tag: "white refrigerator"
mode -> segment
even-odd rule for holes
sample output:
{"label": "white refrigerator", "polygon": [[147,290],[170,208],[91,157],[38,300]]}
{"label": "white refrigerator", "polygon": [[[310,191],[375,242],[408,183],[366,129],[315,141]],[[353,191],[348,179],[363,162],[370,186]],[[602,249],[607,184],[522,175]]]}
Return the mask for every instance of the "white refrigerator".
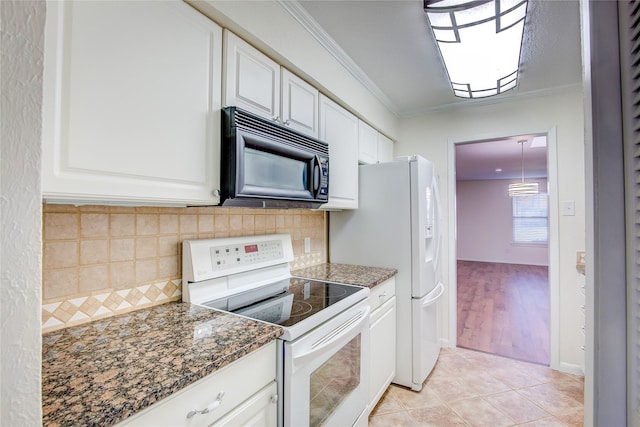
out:
{"label": "white refrigerator", "polygon": [[359,209],[350,211],[331,212],[329,221],[330,239],[330,261],[335,262],[397,269],[396,286],[397,319],[396,350],[396,376],[393,382],[417,391],[421,390],[423,383],[434,367],[440,353],[440,308],[444,287],[441,281],[439,262],[441,239],[441,218],[436,174],[432,163],[420,156],[398,157],[394,162],[359,166]]}

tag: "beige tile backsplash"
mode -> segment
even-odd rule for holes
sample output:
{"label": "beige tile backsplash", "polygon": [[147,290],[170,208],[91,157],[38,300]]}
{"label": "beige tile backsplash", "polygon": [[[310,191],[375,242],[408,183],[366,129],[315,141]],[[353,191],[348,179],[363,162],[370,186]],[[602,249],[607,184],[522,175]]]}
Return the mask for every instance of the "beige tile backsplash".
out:
{"label": "beige tile backsplash", "polygon": [[[292,269],[306,267],[326,262],[325,213],[306,210],[271,210],[209,207],[185,208],[83,206],[44,204],[43,209],[43,332],[49,331],[181,298],[181,242],[186,239],[286,233],[292,236],[294,259],[291,264]],[[311,237],[311,253],[304,254],[304,237]]]}

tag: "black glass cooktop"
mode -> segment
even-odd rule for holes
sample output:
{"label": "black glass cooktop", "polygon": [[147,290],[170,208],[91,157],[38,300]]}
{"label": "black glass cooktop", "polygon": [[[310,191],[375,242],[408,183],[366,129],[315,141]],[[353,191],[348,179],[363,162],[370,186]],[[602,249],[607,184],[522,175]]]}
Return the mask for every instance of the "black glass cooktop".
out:
{"label": "black glass cooktop", "polygon": [[329,283],[297,278],[290,278],[258,289],[245,292],[232,296],[207,302],[203,305],[213,308],[219,309],[275,324],[285,327],[292,326],[306,319],[323,310],[328,309],[361,290],[361,287],[350,285]]}

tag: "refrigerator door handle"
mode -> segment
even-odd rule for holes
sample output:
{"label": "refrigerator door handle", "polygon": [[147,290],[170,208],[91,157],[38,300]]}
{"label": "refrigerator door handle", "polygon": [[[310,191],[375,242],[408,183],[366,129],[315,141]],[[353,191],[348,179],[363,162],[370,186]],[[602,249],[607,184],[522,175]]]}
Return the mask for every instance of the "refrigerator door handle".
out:
{"label": "refrigerator door handle", "polygon": [[437,175],[434,174],[433,187],[435,206],[435,222],[434,226],[435,230],[435,244],[436,244],[434,260],[434,269],[437,271],[439,268],[439,259],[442,242],[442,229],[441,231],[442,218],[440,204],[440,199],[438,183]]}
{"label": "refrigerator door handle", "polygon": [[444,291],[444,286],[442,282],[439,282],[435,289],[429,294],[436,292],[436,295],[432,297],[427,296],[423,302],[422,300],[422,308],[428,307],[429,306],[436,302],[443,295]]}

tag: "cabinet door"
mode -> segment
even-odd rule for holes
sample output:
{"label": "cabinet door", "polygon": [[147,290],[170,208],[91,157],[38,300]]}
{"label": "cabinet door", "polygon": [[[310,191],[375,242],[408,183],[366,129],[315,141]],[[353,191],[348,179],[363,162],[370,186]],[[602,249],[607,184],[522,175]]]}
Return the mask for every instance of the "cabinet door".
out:
{"label": "cabinet door", "polygon": [[329,202],[323,205],[322,209],[356,209],[358,205],[358,118],[326,97],[320,94],[320,139],[328,143],[330,159],[329,174]]}
{"label": "cabinet door", "polygon": [[370,334],[371,350],[370,362],[371,364],[369,388],[369,410],[373,409],[395,376],[396,354],[396,300],[394,296],[372,313],[371,318]]}
{"label": "cabinet door", "polygon": [[[240,359],[157,402],[121,422],[117,427],[203,427],[210,426],[228,417],[248,420],[263,418],[273,423],[272,417],[277,420],[277,414],[273,416],[267,402],[271,402],[271,396],[277,394],[276,383],[276,342],[274,341],[248,354]],[[265,394],[267,389],[270,393],[267,398]],[[222,423],[231,426],[235,423]],[[204,411],[209,406],[209,411]]]}
{"label": "cabinet door", "polygon": [[45,45],[43,127],[43,194],[46,199],[163,204],[211,204],[219,201],[211,193],[219,187],[219,159],[222,41],[222,29],[182,1],[154,2],[66,1],[48,3]]}
{"label": "cabinet door", "polygon": [[229,31],[224,30],[224,62],[223,67],[225,71],[224,98],[223,105],[228,106],[237,106],[269,119],[280,119],[280,65],[270,59],[252,46]]}
{"label": "cabinet door", "polygon": [[388,162],[393,161],[393,141],[382,134],[378,132],[378,139],[377,150],[378,154],[377,158],[379,163]]}
{"label": "cabinet door", "polygon": [[314,137],[318,136],[318,102],[319,93],[317,89],[282,67],[282,120],[285,125],[305,134]]}
{"label": "cabinet door", "polygon": [[234,427],[238,426],[249,427],[277,427],[277,404],[278,400],[277,389],[277,384],[275,381],[257,393],[213,425],[213,427]]}
{"label": "cabinet door", "polygon": [[358,159],[360,163],[369,164],[373,164],[378,162],[377,154],[378,132],[372,127],[360,120],[359,121],[358,144]]}

